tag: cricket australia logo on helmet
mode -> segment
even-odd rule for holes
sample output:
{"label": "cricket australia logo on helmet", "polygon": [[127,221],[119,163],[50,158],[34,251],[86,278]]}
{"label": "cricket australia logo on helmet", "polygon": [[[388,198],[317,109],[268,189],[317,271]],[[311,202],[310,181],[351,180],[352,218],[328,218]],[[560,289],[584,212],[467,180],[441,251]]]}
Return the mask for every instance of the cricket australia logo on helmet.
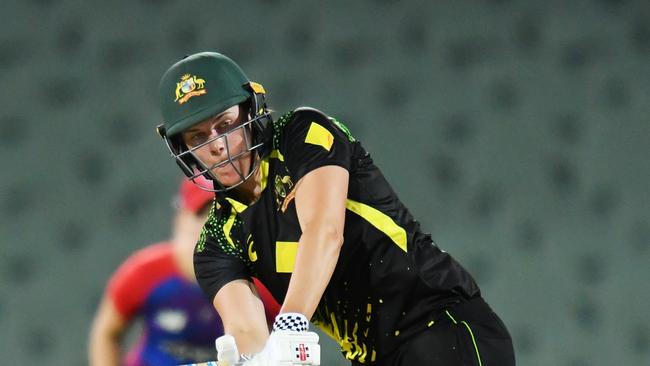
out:
{"label": "cricket australia logo on helmet", "polygon": [[175,102],[178,102],[179,105],[183,104],[193,97],[203,95],[207,93],[207,91],[205,88],[205,80],[196,76],[197,75],[184,74],[181,79],[176,85],[175,94]]}

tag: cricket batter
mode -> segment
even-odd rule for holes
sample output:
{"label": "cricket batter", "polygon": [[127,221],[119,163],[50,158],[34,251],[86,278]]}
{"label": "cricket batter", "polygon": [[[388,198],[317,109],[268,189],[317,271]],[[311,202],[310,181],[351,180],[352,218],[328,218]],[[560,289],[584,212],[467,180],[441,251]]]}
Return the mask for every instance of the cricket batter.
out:
{"label": "cricket batter", "polygon": [[[218,196],[195,249],[194,263],[197,280],[222,317],[225,333],[234,336],[239,351],[253,356],[250,364],[277,366],[276,333],[309,331],[309,320],[340,343],[342,353],[354,365],[460,365],[509,366],[515,364],[512,341],[504,324],[485,302],[474,279],[452,256],[439,248],[406,209],[367,152],[342,123],[318,110],[301,107],[273,119],[266,108],[264,87],[249,80],[237,64],[220,53],[204,52],[186,57],[169,68],[160,81],[160,101],[164,123],[158,129],[176,162],[189,179],[209,178]],[[258,277],[282,304],[270,337],[264,319],[263,306],[256,296],[251,278]]]}

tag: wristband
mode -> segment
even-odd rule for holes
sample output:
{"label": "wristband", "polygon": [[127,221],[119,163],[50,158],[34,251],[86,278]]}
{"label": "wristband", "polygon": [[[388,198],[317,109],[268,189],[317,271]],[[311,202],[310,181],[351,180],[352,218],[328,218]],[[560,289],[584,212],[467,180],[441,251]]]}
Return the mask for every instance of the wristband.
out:
{"label": "wristband", "polygon": [[306,317],[302,314],[298,313],[279,313],[275,318],[273,326],[273,331],[285,330],[302,332],[301,331],[309,331],[309,322]]}

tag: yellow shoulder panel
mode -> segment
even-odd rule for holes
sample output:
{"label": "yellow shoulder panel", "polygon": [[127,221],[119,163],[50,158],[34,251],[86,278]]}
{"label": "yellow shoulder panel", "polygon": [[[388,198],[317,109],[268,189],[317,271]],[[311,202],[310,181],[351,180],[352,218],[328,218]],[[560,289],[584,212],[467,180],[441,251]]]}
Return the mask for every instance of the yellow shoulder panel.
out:
{"label": "yellow shoulder panel", "polygon": [[320,146],[324,148],[329,152],[334,140],[333,136],[327,129],[315,122],[312,122],[309,129],[305,139],[305,143],[307,143]]}

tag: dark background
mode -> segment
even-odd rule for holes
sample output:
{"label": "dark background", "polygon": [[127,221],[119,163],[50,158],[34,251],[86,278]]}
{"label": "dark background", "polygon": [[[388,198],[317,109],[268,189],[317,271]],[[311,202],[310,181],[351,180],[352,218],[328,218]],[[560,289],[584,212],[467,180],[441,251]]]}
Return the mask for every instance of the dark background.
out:
{"label": "dark background", "polygon": [[[279,113],[304,104],[319,108],[345,122],[371,153],[405,203],[442,248],[453,254],[476,276],[485,296],[511,329],[520,365],[588,366],[650,364],[650,216],[650,147],[650,4],[646,1],[389,1],[193,1],[151,0],[107,1],[3,0],[0,4],[0,151],[2,158],[0,205],[0,353],[3,364],[86,365],[86,334],[107,277],[131,251],[168,236],[171,213],[170,201],[181,175],[153,130],[161,118],[157,108],[157,82],[164,71],[184,54],[215,49],[237,60],[252,79],[266,86],[271,107]],[[345,364],[332,344],[324,341],[324,365]]]}

